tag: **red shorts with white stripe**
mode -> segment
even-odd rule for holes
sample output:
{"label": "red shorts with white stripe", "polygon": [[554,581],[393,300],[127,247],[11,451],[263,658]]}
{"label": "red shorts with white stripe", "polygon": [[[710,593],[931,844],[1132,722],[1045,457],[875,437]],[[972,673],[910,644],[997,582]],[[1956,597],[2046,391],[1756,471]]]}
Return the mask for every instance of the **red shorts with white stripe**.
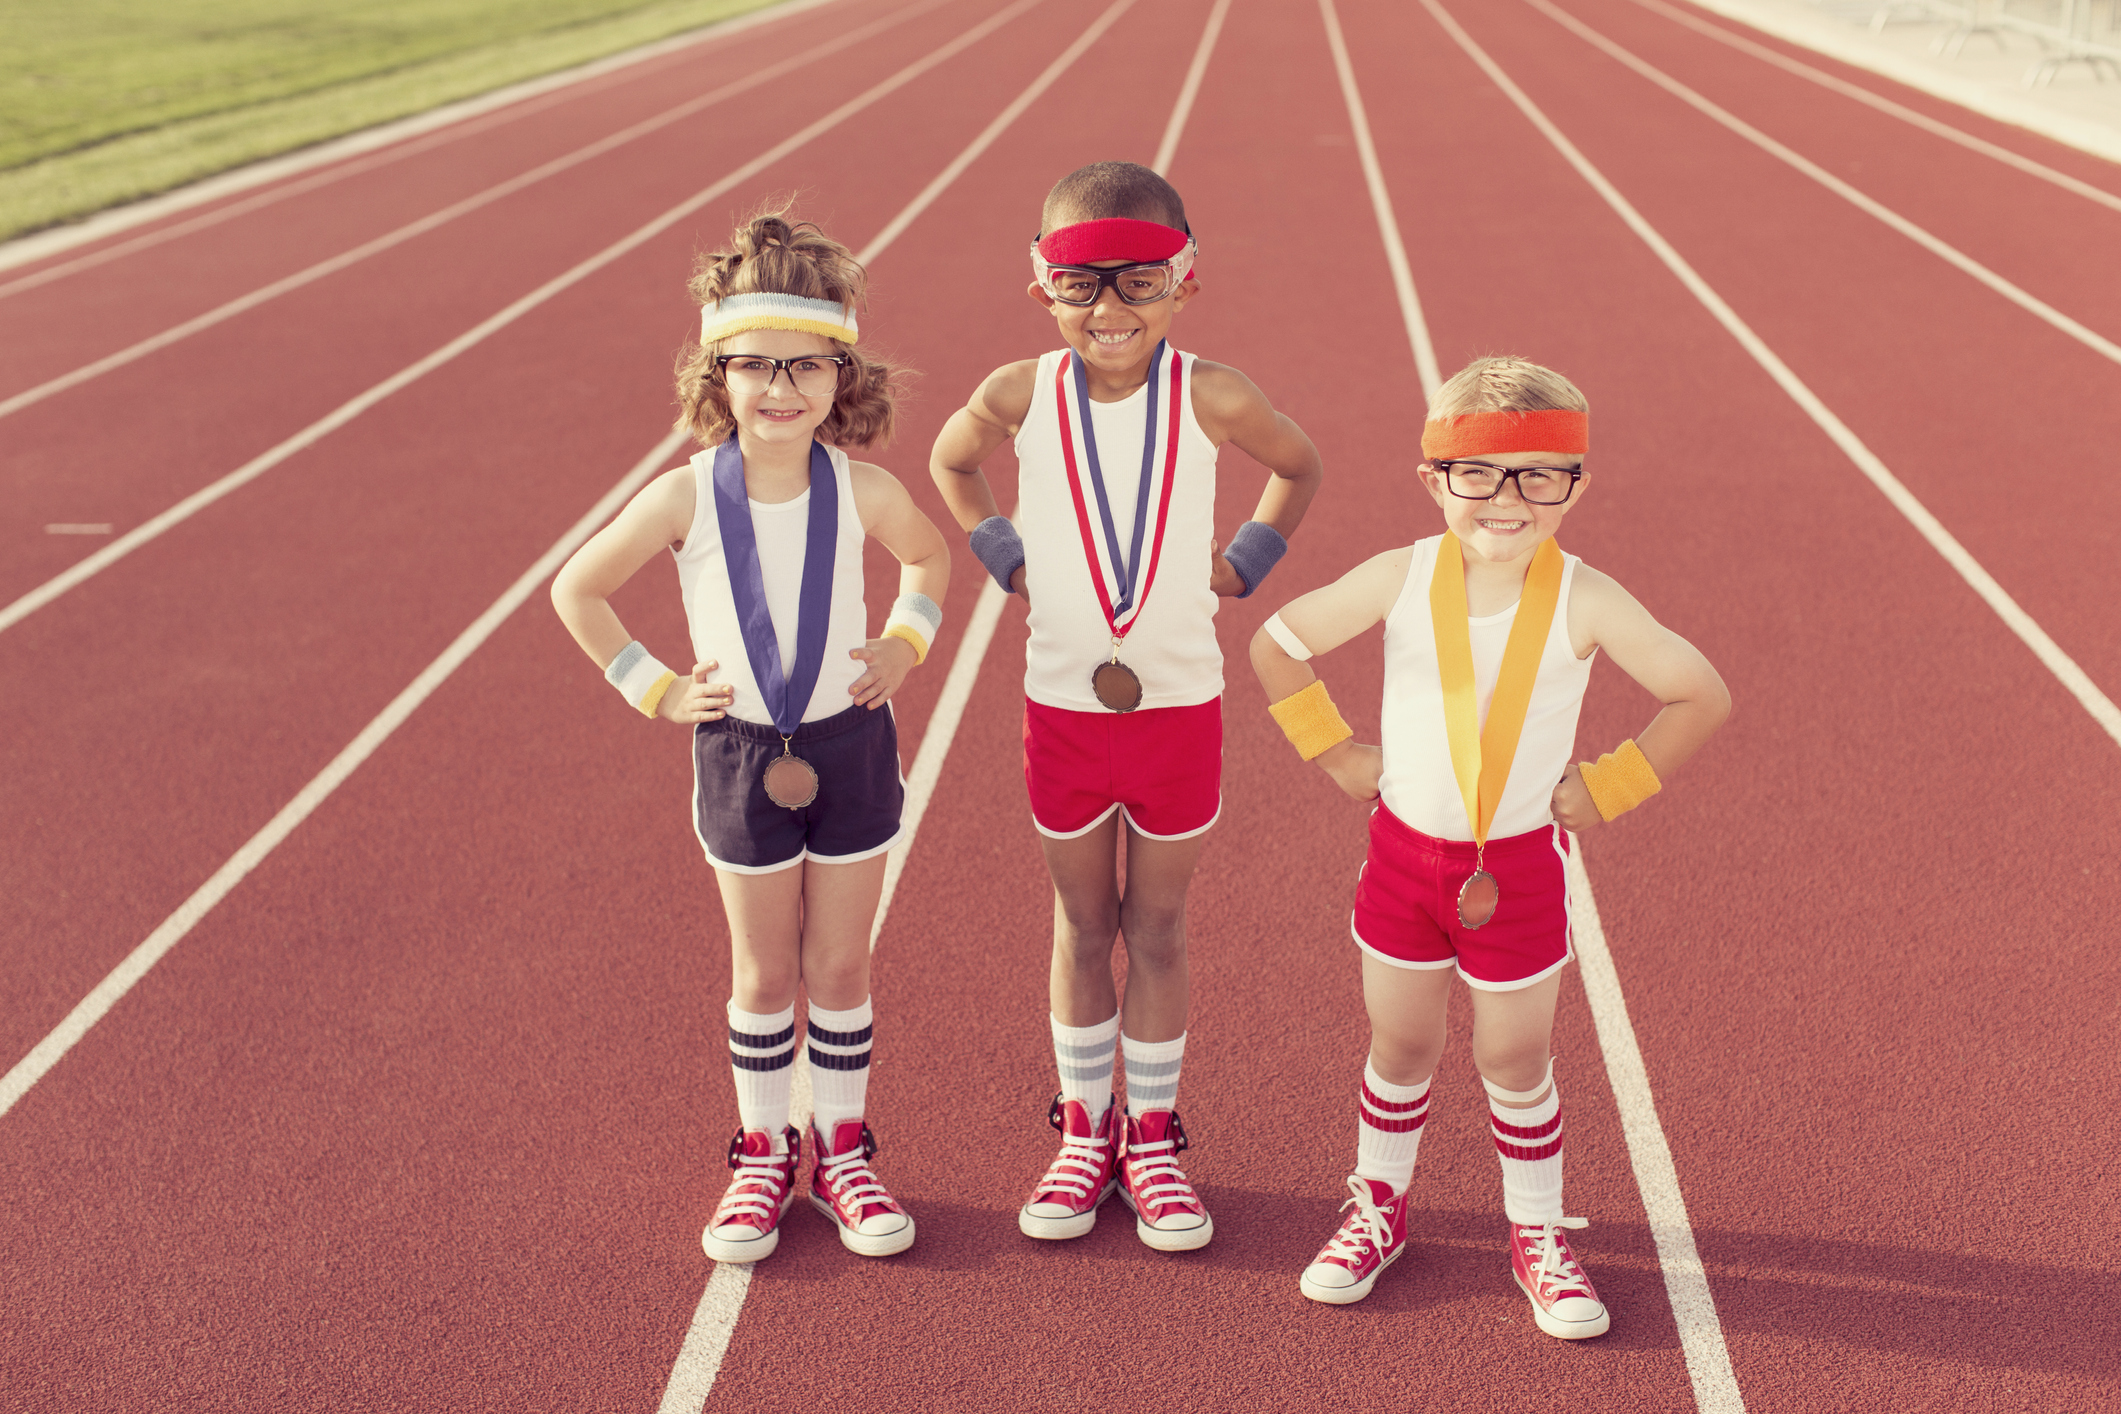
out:
{"label": "red shorts with white stripe", "polygon": [[1530,986],[1558,970],[1572,955],[1565,866],[1569,837],[1558,825],[1486,843],[1484,862],[1498,884],[1500,900],[1492,919],[1478,929],[1467,929],[1459,920],[1456,903],[1459,890],[1475,870],[1476,846],[1470,841],[1438,840],[1405,825],[1380,802],[1371,818],[1369,849],[1360,877],[1351,923],[1352,936],[1365,953],[1391,965],[1414,970],[1454,967],[1469,986],[1498,992]]}
{"label": "red shorts with white stripe", "polygon": [[1081,836],[1119,810],[1135,833],[1155,839],[1180,839],[1204,833],[1219,818],[1222,728],[1219,697],[1203,704],[1127,712],[1079,712],[1026,701],[1023,731],[1025,777],[1035,824],[1043,835],[1063,839]]}

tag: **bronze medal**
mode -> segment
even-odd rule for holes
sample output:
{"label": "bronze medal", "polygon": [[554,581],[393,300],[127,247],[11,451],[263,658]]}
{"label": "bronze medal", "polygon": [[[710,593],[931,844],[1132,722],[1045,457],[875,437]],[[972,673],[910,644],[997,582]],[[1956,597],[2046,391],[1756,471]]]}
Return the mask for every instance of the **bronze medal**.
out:
{"label": "bronze medal", "polygon": [[1092,673],[1091,682],[1093,693],[1102,705],[1114,712],[1129,712],[1139,707],[1143,697],[1143,689],[1137,674],[1115,657],[1112,661],[1098,666]]}
{"label": "bronze medal", "polygon": [[1458,894],[1457,907],[1460,923],[1469,930],[1477,930],[1491,920],[1499,904],[1499,888],[1494,876],[1483,869],[1476,870],[1465,882]]}
{"label": "bronze medal", "polygon": [[816,770],[805,760],[794,755],[789,748],[789,740],[784,737],[784,754],[769,764],[763,774],[763,786],[768,799],[777,806],[794,810],[810,805],[817,797],[819,780]]}

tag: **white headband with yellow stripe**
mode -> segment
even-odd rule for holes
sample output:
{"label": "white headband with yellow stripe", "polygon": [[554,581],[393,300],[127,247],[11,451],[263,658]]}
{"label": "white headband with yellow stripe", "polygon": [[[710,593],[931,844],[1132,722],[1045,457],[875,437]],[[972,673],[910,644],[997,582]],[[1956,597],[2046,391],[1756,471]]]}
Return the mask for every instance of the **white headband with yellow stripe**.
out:
{"label": "white headband with yellow stripe", "polygon": [[815,334],[853,345],[858,339],[858,326],[853,306],[779,293],[744,293],[730,296],[702,307],[700,341],[704,346],[748,330],[775,329]]}

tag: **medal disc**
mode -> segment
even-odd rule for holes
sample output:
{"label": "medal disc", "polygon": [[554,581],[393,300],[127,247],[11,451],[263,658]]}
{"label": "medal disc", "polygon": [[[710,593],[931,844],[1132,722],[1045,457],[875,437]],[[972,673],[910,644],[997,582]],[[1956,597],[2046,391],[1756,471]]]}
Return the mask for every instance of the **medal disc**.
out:
{"label": "medal disc", "polygon": [[1499,888],[1494,877],[1483,869],[1472,874],[1461,888],[1457,904],[1460,921],[1469,930],[1480,928],[1491,920],[1499,904]]}
{"label": "medal disc", "polygon": [[818,791],[818,774],[809,763],[791,754],[785,754],[769,764],[763,775],[763,785],[769,800],[777,806],[790,809],[799,809],[813,803]]}
{"label": "medal disc", "polygon": [[1092,673],[1092,690],[1098,701],[1110,710],[1117,712],[1129,712],[1139,707],[1143,697],[1142,685],[1137,675],[1124,664],[1114,661],[1099,665]]}

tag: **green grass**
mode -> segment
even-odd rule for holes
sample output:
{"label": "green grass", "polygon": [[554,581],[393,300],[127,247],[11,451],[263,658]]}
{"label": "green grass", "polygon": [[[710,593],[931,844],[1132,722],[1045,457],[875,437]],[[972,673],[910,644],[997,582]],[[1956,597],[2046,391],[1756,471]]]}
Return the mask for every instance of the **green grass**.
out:
{"label": "green grass", "polygon": [[763,7],[776,0],[337,0],[0,0],[0,238],[48,226],[219,172]]}

